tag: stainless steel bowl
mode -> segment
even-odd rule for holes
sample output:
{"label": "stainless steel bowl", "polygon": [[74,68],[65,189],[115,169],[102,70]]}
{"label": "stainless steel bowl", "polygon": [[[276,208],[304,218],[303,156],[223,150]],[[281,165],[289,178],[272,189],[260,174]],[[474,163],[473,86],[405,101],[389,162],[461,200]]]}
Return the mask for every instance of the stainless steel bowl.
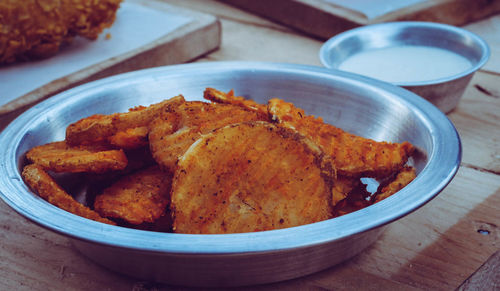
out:
{"label": "stainless steel bowl", "polygon": [[[436,196],[450,181],[458,169],[461,157],[460,139],[452,123],[434,106],[408,91],[392,85],[352,74],[332,71],[324,68],[300,65],[246,62],[222,62],[180,65],[156,68],[119,75],[83,85],[57,95],[31,108],[11,123],[1,134],[0,190],[2,199],[16,211],[39,225],[68,237],[79,251],[94,261],[116,271],[146,280],[153,280],[173,284],[197,286],[234,286],[266,283],[298,277],[330,267],[355,255],[375,241],[385,225],[415,210]],[[302,226],[278,230],[250,233],[215,235],[194,235],[152,232],[107,225],[82,218],[55,207],[33,194],[21,179],[20,172],[24,162],[24,153],[31,147],[64,138],[66,126],[79,119],[94,114],[124,111],[133,106],[150,104],[181,93],[189,100],[201,99],[204,88],[209,86],[224,90],[234,89],[236,93],[264,102],[271,97],[279,97],[292,102],[305,109],[307,113],[321,116],[328,122],[360,135],[374,139],[400,142],[406,140],[418,147],[419,153],[413,161],[418,173],[417,178],[400,192],[372,206],[338,218]]]}
{"label": "stainless steel bowl", "polygon": [[352,55],[365,51],[389,47],[406,45],[434,47],[453,52],[464,57],[471,62],[471,66],[467,69],[460,73],[428,81],[402,82],[393,82],[394,85],[401,86],[428,100],[446,113],[455,108],[474,73],[486,63],[491,53],[486,42],[475,34],[464,29],[448,25],[428,22],[409,22],[394,22],[370,25],[350,30],[333,37],[323,44],[319,53],[320,60],[325,67],[336,69]]}

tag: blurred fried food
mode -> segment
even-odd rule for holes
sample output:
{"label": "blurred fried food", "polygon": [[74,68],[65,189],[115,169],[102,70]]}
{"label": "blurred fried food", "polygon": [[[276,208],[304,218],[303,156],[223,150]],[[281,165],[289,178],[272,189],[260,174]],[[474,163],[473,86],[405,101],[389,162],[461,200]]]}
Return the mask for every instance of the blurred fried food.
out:
{"label": "blurred fried food", "polygon": [[88,172],[101,173],[114,170],[119,170],[124,169],[127,165],[128,161],[126,156],[122,149],[112,149],[98,145],[91,145],[71,147],[64,141],[54,142],[32,148],[26,154],[27,159],[32,162],[39,165],[45,169],[55,172],[69,172],[73,173],[82,172]]}
{"label": "blurred fried food", "polygon": [[214,104],[197,101],[181,103],[177,108],[163,114],[153,121],[150,125],[149,141],[152,154],[156,161],[164,168],[174,172],[177,160],[189,147],[193,143],[204,134],[229,124],[248,121],[262,120],[262,116],[254,111],[250,111],[240,107],[227,104]]}
{"label": "blurred fried food", "polygon": [[268,105],[268,109],[274,120],[283,126],[295,129],[315,142],[328,155],[332,157],[334,165],[339,174],[352,177],[360,177],[364,176],[373,177],[384,177],[400,170],[407,161],[414,149],[412,145],[407,142],[399,143],[379,142],[348,133],[339,128],[323,122],[322,118],[306,115],[304,110],[296,107],[292,104],[279,99],[270,99]]}
{"label": "blurred fried food", "polygon": [[22,174],[23,179],[28,185],[31,188],[41,197],[50,203],[64,210],[82,217],[109,224],[115,225],[114,222],[102,217],[94,211],[76,201],[73,197],[64,191],[54,180],[49,174],[48,175],[40,165],[32,164],[24,167]]}
{"label": "blurred fried food", "polygon": [[140,224],[146,222],[154,222],[164,214],[170,199],[171,176],[161,171],[158,166],[153,166],[125,176],[107,188],[99,195],[95,198],[94,207],[95,211],[105,217],[116,218],[122,219],[132,224]]}
{"label": "blurred fried food", "polygon": [[114,21],[116,12],[122,0],[95,0],[91,1],[79,0],[1,0],[0,5],[0,64],[51,56],[58,52],[61,45],[70,43],[73,37],[80,36],[90,39],[96,39],[103,29],[111,26]]}
{"label": "blurred fried food", "polygon": [[182,233],[227,233],[259,231],[297,226],[331,218],[330,182],[322,173],[320,158],[321,153],[318,148],[293,131],[264,122],[258,121],[228,125],[202,137],[189,148],[179,160],[172,187],[172,208],[174,220],[174,231]]}

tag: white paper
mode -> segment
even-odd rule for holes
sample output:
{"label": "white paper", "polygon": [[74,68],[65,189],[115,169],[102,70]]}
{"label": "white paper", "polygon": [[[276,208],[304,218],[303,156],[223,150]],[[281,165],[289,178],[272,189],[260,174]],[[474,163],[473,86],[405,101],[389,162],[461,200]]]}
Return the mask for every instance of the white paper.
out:
{"label": "white paper", "polygon": [[430,1],[428,0],[323,0],[329,2],[338,6],[346,8],[357,12],[363,14],[366,18],[370,20],[399,9],[410,6],[420,2]]}
{"label": "white paper", "polygon": [[[79,37],[75,38],[71,45],[65,47],[54,56],[43,60],[22,63],[18,63],[4,67],[0,67],[0,106],[5,104],[50,82],[106,60],[138,48],[159,38],[192,21],[189,17],[177,15],[132,3],[124,2],[117,12],[116,20],[110,29],[106,29],[95,42]],[[111,39],[106,39],[106,33],[111,33]]]}

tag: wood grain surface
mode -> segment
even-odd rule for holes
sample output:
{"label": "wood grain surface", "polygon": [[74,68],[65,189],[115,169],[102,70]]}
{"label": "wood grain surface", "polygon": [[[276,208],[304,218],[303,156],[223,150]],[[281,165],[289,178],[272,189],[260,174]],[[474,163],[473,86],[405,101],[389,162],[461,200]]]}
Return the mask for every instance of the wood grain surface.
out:
{"label": "wood grain surface", "polygon": [[[463,161],[457,175],[443,192],[427,204],[411,214],[389,225],[377,242],[351,260],[318,273],[289,281],[266,285],[245,287],[238,290],[455,290],[493,290],[499,286],[500,212],[500,95],[499,90],[500,76],[498,72],[480,71],[474,77],[458,107],[448,115],[457,128],[463,144]],[[191,289],[138,280],[115,273],[95,264],[77,252],[66,238],[37,226],[19,215],[4,203],[0,203],[0,290],[189,290]],[[195,60],[199,62],[226,60],[268,61],[320,65],[317,55],[322,43],[301,33],[217,1],[191,0],[173,0],[166,2],[219,17],[222,28],[222,42],[219,49]],[[489,43],[497,49],[500,43]]]}
{"label": "wood grain surface", "polygon": [[487,0],[429,0],[406,7],[371,19],[362,14],[330,3],[324,0],[277,0],[273,1],[259,0],[219,0],[279,22],[316,37],[323,39],[329,38],[338,33],[359,26],[384,22],[397,21],[428,21],[444,23],[455,25],[463,25],[486,17],[500,11],[500,2]]}
{"label": "wood grain surface", "polygon": [[459,287],[458,290],[498,290],[500,287],[500,274],[498,271],[500,268],[500,251],[498,251],[490,257],[480,268]]}

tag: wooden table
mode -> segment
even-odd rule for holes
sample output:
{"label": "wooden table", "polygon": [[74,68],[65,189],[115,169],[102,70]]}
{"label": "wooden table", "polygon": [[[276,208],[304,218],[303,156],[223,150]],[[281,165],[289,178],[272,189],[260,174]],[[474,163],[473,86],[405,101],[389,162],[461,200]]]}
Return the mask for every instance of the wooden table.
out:
{"label": "wooden table", "polygon": [[[459,287],[464,290],[479,288],[491,290],[500,288],[500,178],[500,73],[489,70],[477,72],[458,107],[448,115],[459,131],[463,145],[463,158],[460,170],[449,186],[436,198],[422,208],[390,225],[376,243],[349,261],[310,276],[276,284],[243,288],[251,290],[342,289],[380,290],[455,289]],[[182,290],[189,289],[141,281],[114,273],[93,263],[73,249],[66,238],[44,229],[21,217],[4,203],[0,201],[0,290]],[[194,61],[244,60],[281,62],[320,65],[317,55],[322,41],[309,37],[287,28],[216,1],[190,0],[173,0],[172,4],[217,15],[221,19],[223,35],[220,49]],[[493,53],[500,49],[500,41],[491,44]]]}

